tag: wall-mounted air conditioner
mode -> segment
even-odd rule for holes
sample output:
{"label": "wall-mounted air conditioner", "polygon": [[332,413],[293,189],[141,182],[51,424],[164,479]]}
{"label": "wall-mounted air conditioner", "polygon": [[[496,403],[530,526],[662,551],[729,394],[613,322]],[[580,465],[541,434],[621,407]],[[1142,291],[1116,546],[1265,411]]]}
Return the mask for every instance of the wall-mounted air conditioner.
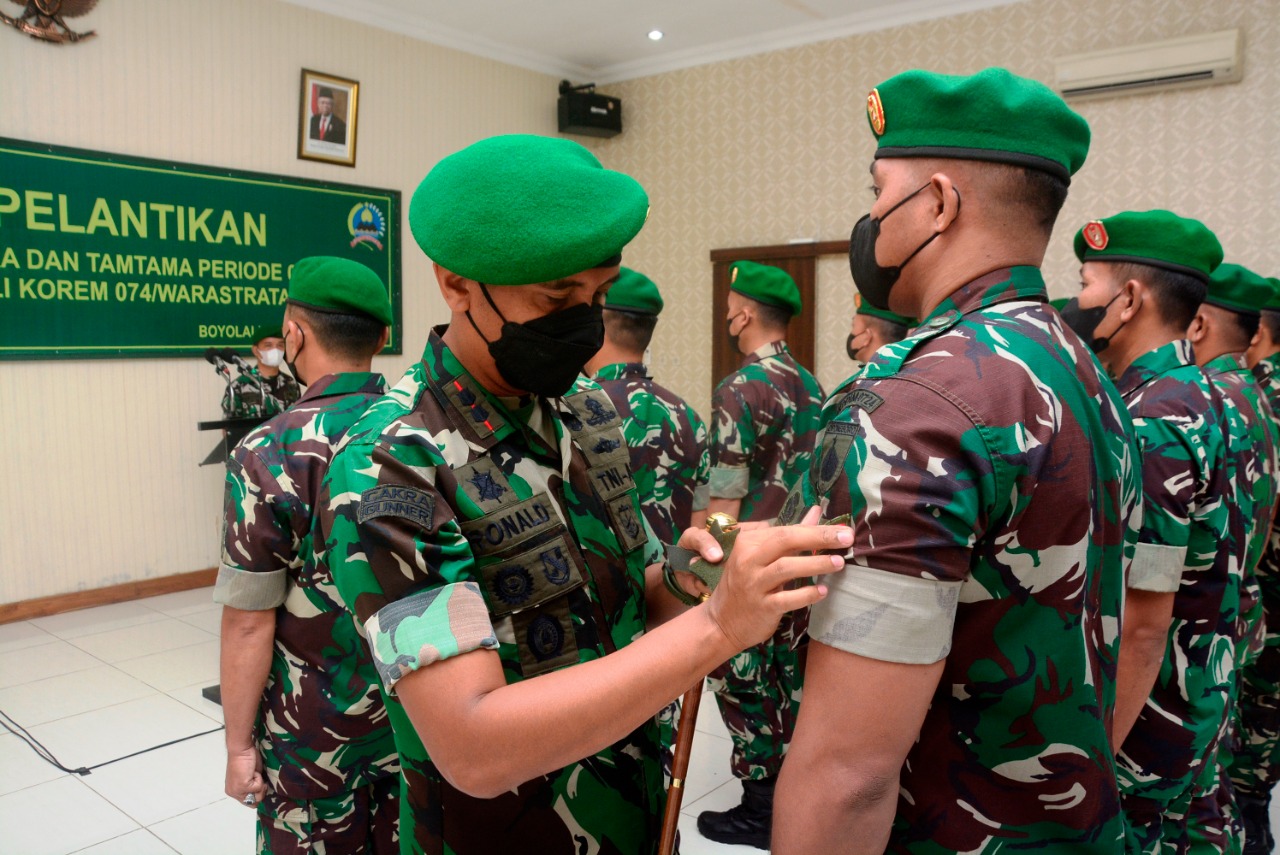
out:
{"label": "wall-mounted air conditioner", "polygon": [[1242,75],[1242,34],[1238,28],[1217,32],[1076,54],[1055,59],[1055,87],[1065,98],[1079,100],[1241,81]]}

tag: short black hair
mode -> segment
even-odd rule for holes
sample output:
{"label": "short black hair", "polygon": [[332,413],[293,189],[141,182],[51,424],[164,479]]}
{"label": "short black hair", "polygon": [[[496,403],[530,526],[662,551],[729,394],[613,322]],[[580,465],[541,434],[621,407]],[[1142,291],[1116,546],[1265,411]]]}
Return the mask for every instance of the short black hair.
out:
{"label": "short black hair", "polygon": [[1262,310],[1260,316],[1260,325],[1265,327],[1274,343],[1280,343],[1280,311]]}
{"label": "short black hair", "polygon": [[386,327],[381,321],[364,314],[352,314],[322,311],[289,301],[288,305],[290,312],[306,320],[312,332],[323,349],[340,358],[354,360],[369,358],[378,352],[380,339]]}
{"label": "short black hair", "polygon": [[908,327],[888,319],[872,315],[864,315],[864,319],[869,323],[873,323],[877,325],[886,344],[900,341],[906,337],[909,331]]}
{"label": "short black hair", "polygon": [[767,304],[752,298],[746,298],[752,300],[756,307],[758,316],[763,324],[771,329],[786,331],[792,317],[790,308]]}
{"label": "short black hair", "polygon": [[622,349],[637,353],[642,352],[649,346],[658,320],[657,315],[606,309],[603,314],[605,326],[606,337]]}
{"label": "short black hair", "polygon": [[1258,314],[1230,311],[1237,332],[1234,342],[1236,346],[1233,350],[1243,351],[1248,347],[1259,328],[1260,318]]}
{"label": "short black hair", "polygon": [[1131,279],[1139,280],[1150,288],[1154,296],[1161,320],[1168,326],[1185,331],[1194,319],[1199,307],[1207,295],[1207,286],[1204,281],[1190,274],[1136,262],[1113,262],[1112,267],[1118,286]]}
{"label": "short black hair", "polygon": [[1042,232],[1046,238],[1050,236],[1068,194],[1068,182],[1057,176],[1035,168],[1010,164],[982,163],[982,168],[989,180],[987,190],[991,201],[995,206],[1021,209]]}

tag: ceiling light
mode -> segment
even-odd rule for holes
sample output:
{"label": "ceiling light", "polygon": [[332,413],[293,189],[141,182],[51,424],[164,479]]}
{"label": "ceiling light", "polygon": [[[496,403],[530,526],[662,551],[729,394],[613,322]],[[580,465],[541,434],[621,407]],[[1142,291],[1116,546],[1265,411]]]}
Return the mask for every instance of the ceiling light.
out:
{"label": "ceiling light", "polygon": [[665,34],[660,30],[654,29],[656,30],[651,30],[648,34],[648,38],[654,41],[658,41],[662,39]]}

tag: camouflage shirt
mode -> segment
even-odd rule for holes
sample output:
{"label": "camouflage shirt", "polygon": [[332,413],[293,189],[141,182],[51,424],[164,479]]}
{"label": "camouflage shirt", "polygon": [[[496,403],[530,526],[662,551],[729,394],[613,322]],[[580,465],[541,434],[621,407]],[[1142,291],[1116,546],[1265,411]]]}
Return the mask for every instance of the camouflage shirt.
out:
{"label": "camouflage shirt", "polygon": [[1236,624],[1238,665],[1243,665],[1261,646],[1263,628],[1261,592],[1256,571],[1262,556],[1274,513],[1276,498],[1276,425],[1270,409],[1240,354],[1223,354],[1203,367],[1212,385],[1222,396],[1228,449],[1228,472],[1235,490],[1230,514],[1235,517],[1233,532],[1245,532],[1246,554],[1238,617]]}
{"label": "camouflage shirt", "polygon": [[[1280,532],[1273,524],[1270,537],[1257,571],[1263,601],[1268,607],[1265,612],[1268,643],[1274,646],[1280,645]],[[1259,361],[1251,370],[1274,417],[1280,415],[1280,354],[1276,354]]]}
{"label": "camouflage shirt", "polygon": [[1244,560],[1243,545],[1228,538],[1228,514],[1233,490],[1229,480],[1221,400],[1195,362],[1190,343],[1180,339],[1141,356],[1119,379],[1118,386],[1133,420],[1140,455],[1143,490],[1142,526],[1128,582],[1130,589],[1176,593],[1164,660],[1151,693],[1118,757],[1121,793],[1168,804],[1187,793],[1214,752],[1227,717],[1234,670],[1233,635],[1223,631],[1237,613]]}
{"label": "camouflage shirt", "polygon": [[713,395],[710,494],[714,498],[741,499],[740,520],[765,520],[777,517],[789,488],[808,466],[817,434],[824,394],[816,378],[794,359],[784,341],[767,343],[748,356],[743,367],[720,382]]}
{"label": "camouflage shirt", "polygon": [[662,543],[673,543],[690,523],[692,511],[706,509],[708,502],[709,456],[706,427],[696,412],[680,397],[654,382],[641,363],[619,363],[601,367],[594,379],[610,398],[622,419],[623,434],[630,449],[631,469],[641,500],[642,509],[651,529]]}
{"label": "camouflage shirt", "polygon": [[422,359],[356,426],[330,469],[320,526],[341,594],[363,626],[383,683],[403,768],[400,844],[405,853],[585,852],[644,853],[655,851],[664,799],[657,727],[652,721],[598,754],[534,780],[495,799],[477,799],[452,788],[436,769],[394,691],[399,678],[433,662],[481,649],[496,650],[509,683],[601,657],[638,639],[646,627],[645,566],[661,559],[661,549],[639,510],[618,415],[601,389],[583,377],[565,398],[497,399],[482,388],[445,345],[439,328],[431,333]]}
{"label": "camouflage shirt", "polygon": [[220,603],[244,610],[276,609],[274,652],[256,733],[270,787],[286,798],[300,801],[341,794],[398,770],[390,724],[379,693],[377,675],[357,628],[341,601],[327,567],[317,560],[313,546],[313,513],[325,471],[341,438],[385,388],[381,375],[365,373],[327,375],[313,384],[295,407],[253,430],[234,450],[227,467],[223,555],[214,597]]}
{"label": "camouflage shirt", "polygon": [[235,378],[228,393],[224,394],[221,404],[225,418],[269,418],[285,410],[299,399],[300,387],[296,380],[282,370],[272,377],[263,376],[255,366],[246,374],[241,374]]}
{"label": "camouflage shirt", "polygon": [[826,498],[825,518],[851,513],[856,537],[846,569],[831,579],[831,594],[812,609],[813,640],[872,659],[905,663],[946,662],[935,696],[901,772],[901,790],[888,850],[897,853],[990,853],[1028,850],[1115,855],[1123,832],[1110,738],[1125,573],[1137,534],[1140,483],[1131,421],[1118,394],[1092,355],[1047,304],[1039,269],[1019,266],[990,273],[952,293],[906,340],[884,347],[844,389],[809,471],[788,497],[783,518],[819,498]]}

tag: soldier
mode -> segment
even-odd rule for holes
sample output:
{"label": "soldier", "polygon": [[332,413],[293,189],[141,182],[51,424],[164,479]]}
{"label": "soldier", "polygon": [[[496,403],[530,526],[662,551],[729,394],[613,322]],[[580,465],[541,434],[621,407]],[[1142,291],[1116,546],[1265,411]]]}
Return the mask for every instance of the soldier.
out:
{"label": "soldier", "polygon": [[[785,342],[788,322],[803,309],[795,281],[782,269],[741,260],[731,265],[728,301],[728,333],[736,350],[744,355],[744,366],[721,381],[714,392],[709,512],[724,512],[739,520],[772,520],[778,516],[789,485],[807,468],[821,420],[823,390],[812,374],[795,360]],[[800,612],[784,617],[773,637],[731,659],[711,674],[709,683],[733,743],[731,771],[743,784],[741,803],[726,811],[704,811],[697,819],[701,835],[718,842],[768,848],[775,783],[795,724],[803,683],[803,662],[807,613]]]}
{"label": "soldier", "polygon": [[1127,585],[1117,682],[1113,744],[1120,747],[1117,760],[1122,807],[1126,817],[1126,852],[1135,855],[1185,849],[1192,788],[1206,766],[1213,767],[1217,745],[1227,723],[1234,676],[1232,623],[1238,610],[1247,531],[1229,525],[1229,507],[1240,486],[1229,479],[1221,399],[1197,365],[1185,332],[1206,294],[1210,274],[1223,259],[1218,238],[1200,222],[1157,210],[1125,213],[1087,223],[1075,236],[1074,249],[1081,262],[1081,294],[1061,310],[1062,317],[1096,353],[1117,384],[1132,417],[1139,445],[1143,491],[1142,525]]}
{"label": "soldier", "polygon": [[329,571],[314,555],[312,524],[323,476],[344,433],[384,390],[383,377],[370,371],[372,357],[386,345],[391,312],[386,288],[369,267],[341,258],[311,257],[296,263],[290,276],[283,345],[298,376],[309,381],[308,393],[292,408],[253,430],[235,449],[228,463],[224,549],[214,599],[224,605],[221,638],[221,686],[228,755],[225,788],[230,797],[258,809],[258,851],[275,855],[318,851],[387,853],[397,851],[399,781],[393,735],[377,686],[377,673],[353,621],[343,607]]}
{"label": "soldier", "polygon": [[284,355],[284,343],[280,325],[258,326],[254,331],[251,350],[257,364],[248,373],[237,376],[221,402],[225,418],[269,418],[286,409],[298,400],[300,393],[298,382],[290,375],[280,370]]}
{"label": "soldier", "polygon": [[[1243,357],[1258,328],[1260,307],[1270,299],[1272,289],[1268,281],[1238,264],[1224,263],[1213,272],[1206,299],[1188,330],[1197,361],[1223,399],[1227,439],[1229,476],[1238,487],[1231,509],[1240,516],[1239,526],[1247,532],[1240,605],[1234,621],[1236,674],[1232,704],[1237,703],[1240,680],[1263,646],[1262,600],[1256,571],[1263,552],[1276,505],[1276,426],[1269,408]],[[1232,733],[1219,747],[1217,768],[1208,767],[1202,775],[1189,813],[1188,830],[1192,852],[1239,852],[1243,826],[1229,780],[1235,737]]]}
{"label": "soldier", "polygon": [[878,309],[862,298],[862,294],[854,294],[855,312],[851,322],[851,331],[846,343],[847,355],[852,362],[867,363],[877,351],[886,345],[902,340],[917,323],[916,319],[903,316],[888,310]]}
{"label": "soldier", "polygon": [[1132,427],[1123,402],[1090,353],[1048,305],[1040,269],[1055,220],[1089,145],[1088,124],[1046,86],[993,67],[967,78],[910,70],[884,82],[867,96],[868,118],[879,143],[872,169],[876,202],[851,235],[850,262],[855,285],[871,304],[923,319],[913,335],[885,349],[832,397],[841,401],[809,471],[788,497],[783,522],[806,501],[823,500],[825,518],[852,514],[855,542],[843,573],[832,579],[830,598],[813,609],[804,705],[779,785],[775,853],[863,851],[906,853],[1045,851],[1114,855],[1123,835],[1110,737],[1124,578],[1136,533],[1139,481]]}
{"label": "soldier", "polygon": [[[1242,675],[1239,711],[1240,738],[1233,758],[1230,777],[1245,830],[1245,855],[1261,855],[1273,851],[1274,842],[1270,825],[1270,800],[1272,788],[1280,777],[1280,535],[1273,522],[1270,536],[1257,570],[1257,576],[1264,608],[1265,643],[1256,661]],[[1274,415],[1280,414],[1280,312],[1280,279],[1271,278],[1272,294],[1262,308],[1259,327],[1246,354],[1246,359]]]}
{"label": "soldier", "polygon": [[[343,598],[362,624],[382,680],[403,767],[401,845],[403,853],[652,853],[657,845],[663,797],[655,714],[730,655],[771,635],[783,613],[819,600],[826,588],[783,589],[788,580],[831,571],[838,560],[826,555],[793,558],[800,550],[829,549],[853,540],[848,528],[797,527],[740,532],[719,586],[706,603],[685,610],[702,588],[660,561],[660,548],[640,513],[617,412],[597,385],[578,374],[603,343],[601,302],[619,272],[620,252],[647,219],[648,197],[631,177],[604,169],[589,151],[568,140],[516,135],[483,140],[438,162],[412,196],[408,220],[416,241],[430,258],[452,322],[430,332],[422,360],[352,430],[328,477],[320,531]],[[723,556],[709,532],[690,529],[680,541],[713,561]]]}
{"label": "soldier", "polygon": [[587,371],[609,397],[622,420],[622,432],[630,451],[631,473],[639,495],[644,516],[661,543],[673,543],[695,518],[704,516],[708,501],[709,458],[705,425],[693,408],[677,395],[652,381],[643,360],[664,304],[657,286],[643,274],[622,266],[618,281],[613,284],[604,300],[604,346],[587,364]]}

